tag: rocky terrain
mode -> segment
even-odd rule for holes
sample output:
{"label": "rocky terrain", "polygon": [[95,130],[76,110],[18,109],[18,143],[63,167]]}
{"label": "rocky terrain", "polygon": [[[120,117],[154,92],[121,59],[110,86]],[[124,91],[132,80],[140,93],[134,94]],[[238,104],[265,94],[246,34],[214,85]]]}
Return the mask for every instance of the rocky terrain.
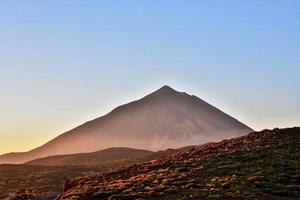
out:
{"label": "rocky terrain", "polygon": [[0,199],[7,197],[8,193],[13,193],[17,192],[21,194],[27,194],[36,195],[44,192],[55,191],[61,191],[63,188],[63,184],[66,180],[80,176],[95,173],[106,169],[100,167],[66,166],[42,166],[20,165],[4,165],[0,165]]}
{"label": "rocky terrain", "polygon": [[165,151],[153,152],[149,151],[124,148],[112,148],[93,153],[53,156],[39,159],[28,162],[28,164],[17,165],[7,164],[0,165],[0,200],[7,197],[10,192],[17,199],[39,199],[40,196],[48,195],[62,191],[64,182],[69,179],[84,175],[108,171],[135,163],[140,163],[154,159],[180,151],[191,148],[192,147],[186,147],[181,149],[169,149]]}
{"label": "rocky terrain", "polygon": [[134,165],[108,173],[94,175],[77,178],[65,183],[64,191],[60,198],[65,200],[94,199],[104,200],[123,199],[215,199],[300,199],[300,128],[265,130],[259,132],[253,132],[248,135],[220,142],[197,146],[165,157],[161,159],[149,161],[142,164]]}

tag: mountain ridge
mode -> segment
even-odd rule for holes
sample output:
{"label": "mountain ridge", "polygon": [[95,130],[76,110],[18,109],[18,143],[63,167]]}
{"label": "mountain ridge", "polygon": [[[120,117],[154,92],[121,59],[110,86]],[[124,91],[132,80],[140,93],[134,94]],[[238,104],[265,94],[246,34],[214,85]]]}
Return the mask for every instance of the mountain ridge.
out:
{"label": "mountain ridge", "polygon": [[7,154],[0,156],[0,163],[20,163],[46,156],[67,154],[93,152],[112,147],[117,147],[122,146],[137,149],[142,149],[154,151],[170,148],[177,148],[196,144],[216,141],[249,133],[252,129],[220,110],[212,106],[198,97],[189,95],[186,93],[177,91],[168,86],[163,87],[149,94],[142,98],[117,107],[107,114],[83,124],[60,135],[41,146],[30,151],[26,152]]}

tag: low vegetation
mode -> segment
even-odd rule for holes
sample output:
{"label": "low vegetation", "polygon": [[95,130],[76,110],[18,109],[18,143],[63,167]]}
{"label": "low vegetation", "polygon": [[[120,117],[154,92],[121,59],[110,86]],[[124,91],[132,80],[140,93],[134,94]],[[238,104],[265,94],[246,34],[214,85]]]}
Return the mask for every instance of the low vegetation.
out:
{"label": "low vegetation", "polygon": [[180,153],[174,154],[161,159],[137,165],[133,165],[124,169],[105,174],[82,177],[73,180],[66,183],[62,199],[74,200],[77,199],[106,199],[110,200],[117,199],[282,199],[283,196],[287,199],[300,199],[300,128],[292,128],[290,129],[283,129],[265,130],[261,132],[252,133],[246,136],[216,143],[198,146]]}
{"label": "low vegetation", "polygon": [[[33,188],[37,188],[41,191],[62,191],[61,200],[102,200],[151,199],[155,200],[170,199],[178,200],[221,199],[267,199],[271,200],[288,199],[300,199],[300,128],[292,128],[288,129],[281,129],[267,130],[252,133],[246,136],[220,142],[197,146],[166,153],[159,153],[165,157],[138,164],[135,164],[112,171],[103,173],[96,173],[67,180],[62,189],[62,180],[82,174],[104,170],[97,168],[93,169],[76,167],[65,168],[53,167],[6,165],[2,167],[0,176],[10,177],[0,186],[10,190],[23,181],[23,186],[29,185]],[[39,199],[40,192],[28,189],[17,192],[11,199]]]}
{"label": "low vegetation", "polygon": [[101,168],[93,167],[75,167],[77,166],[69,167],[52,167],[42,166],[20,165],[0,165],[0,199],[6,197],[10,193],[17,192],[22,193],[33,194],[37,194],[42,192],[55,191],[60,191],[63,189],[63,185],[66,180],[76,177],[101,171]]}
{"label": "low vegetation", "polygon": [[160,158],[161,156],[168,155],[181,150],[170,149],[166,151],[155,152],[125,148],[111,148],[102,151],[84,154],[76,154],[61,156],[53,156],[39,159],[29,162],[25,165],[0,165],[0,199],[8,197],[10,193],[17,199],[33,199],[43,193],[54,192],[62,192],[64,183],[68,180],[80,176],[94,174],[115,169],[120,167],[129,166],[130,164],[139,163],[150,160]]}

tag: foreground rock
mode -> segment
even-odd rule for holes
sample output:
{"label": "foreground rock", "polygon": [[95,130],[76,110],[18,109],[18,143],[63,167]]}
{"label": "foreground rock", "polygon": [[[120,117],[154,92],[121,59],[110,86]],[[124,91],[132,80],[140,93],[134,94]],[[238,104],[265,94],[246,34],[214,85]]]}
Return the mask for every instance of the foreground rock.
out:
{"label": "foreground rock", "polygon": [[252,133],[246,136],[211,144],[197,146],[188,150],[168,156],[159,160],[155,160],[141,164],[132,166],[109,173],[78,178],[66,183],[61,199],[71,200],[80,199],[97,199],[101,200],[128,199],[300,199],[300,128],[291,128],[289,129],[283,129],[265,130],[261,132]]}
{"label": "foreground rock", "polygon": [[30,190],[26,189],[28,190],[23,189],[25,190],[20,190],[12,194],[12,197],[7,198],[4,200],[55,200],[59,199],[60,195],[60,193],[59,192],[55,192],[39,193],[35,191]]}

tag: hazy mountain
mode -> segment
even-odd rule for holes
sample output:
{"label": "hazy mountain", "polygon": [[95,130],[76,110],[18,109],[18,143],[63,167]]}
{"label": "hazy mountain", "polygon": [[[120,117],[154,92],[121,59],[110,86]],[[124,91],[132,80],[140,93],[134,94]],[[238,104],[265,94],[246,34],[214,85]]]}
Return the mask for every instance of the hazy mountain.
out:
{"label": "hazy mountain", "polygon": [[120,148],[111,148],[95,152],[89,153],[70,154],[66,155],[59,155],[40,158],[30,161],[24,164],[34,165],[55,166],[92,166],[90,165],[99,166],[110,166],[113,168],[117,166],[125,165],[137,162],[142,160],[143,158],[155,155],[156,153],[151,151],[134,149],[128,148],[124,148],[118,147]]}
{"label": "hazy mountain", "polygon": [[175,148],[208,142],[217,141],[228,138],[244,135],[252,131],[250,128],[216,108],[195,96],[180,92],[178,92],[167,86],[165,86],[139,100],[118,107],[106,115],[91,121],[62,134],[40,147],[32,150],[28,152],[7,154],[0,156],[0,163],[20,163],[32,160],[38,158],[53,155],[69,154],[91,152],[113,147],[126,147],[138,149],[155,150],[163,150],[169,148]]}

